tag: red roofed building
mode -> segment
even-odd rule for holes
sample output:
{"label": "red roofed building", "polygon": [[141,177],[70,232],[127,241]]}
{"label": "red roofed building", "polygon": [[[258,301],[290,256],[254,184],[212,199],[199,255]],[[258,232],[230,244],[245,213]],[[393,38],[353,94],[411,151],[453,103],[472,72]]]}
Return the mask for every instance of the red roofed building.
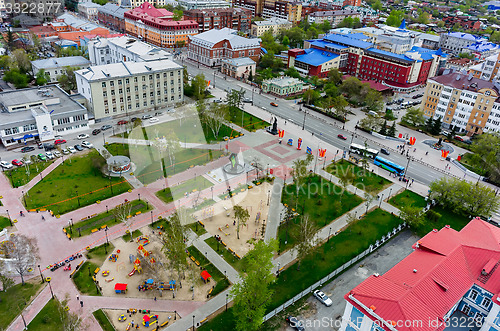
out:
{"label": "red roofed building", "polygon": [[347,302],[342,321],[341,331],[366,330],[442,330],[463,321],[465,329],[486,331],[500,330],[500,271],[496,270],[500,262],[500,229],[476,217],[459,232],[447,226],[439,231],[435,230],[424,237],[413,246],[415,251],[383,275],[372,275],[344,296]]}
{"label": "red roofed building", "polygon": [[57,36],[57,31],[49,25],[46,26],[42,25],[43,26],[36,26],[29,28],[30,32],[35,35],[39,38],[44,38],[53,36]]}
{"label": "red roofed building", "polygon": [[142,40],[156,45],[162,47],[170,47],[183,46],[188,40],[189,36],[197,34],[199,27],[197,21],[187,20],[173,21],[173,14],[165,9],[158,9],[149,3],[145,2],[138,7],[124,13],[125,23],[125,28],[126,32]]}

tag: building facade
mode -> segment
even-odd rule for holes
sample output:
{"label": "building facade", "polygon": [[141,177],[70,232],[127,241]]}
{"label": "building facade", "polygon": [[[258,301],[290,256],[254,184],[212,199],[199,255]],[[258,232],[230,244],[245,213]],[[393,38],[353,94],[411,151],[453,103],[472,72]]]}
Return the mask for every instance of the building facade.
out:
{"label": "building facade", "polygon": [[361,20],[361,13],[349,10],[336,10],[332,11],[317,11],[309,15],[308,18],[309,23],[313,23],[320,24],[326,21],[330,22],[334,27],[343,21],[346,17],[357,18]]}
{"label": "building facade", "polygon": [[279,77],[263,81],[262,88],[263,92],[269,93],[275,95],[282,97],[286,97],[292,95],[298,94],[303,92],[304,88],[303,86],[303,82],[299,79],[286,76],[282,76],[284,77]]}
{"label": "building facade", "polygon": [[256,62],[250,58],[244,57],[246,58],[226,59],[221,61],[221,72],[224,74],[234,78],[243,79],[248,79],[255,76],[256,68]]}
{"label": "building facade", "polygon": [[184,11],[184,19],[198,22],[199,26],[198,32],[201,33],[209,30],[216,29],[228,28],[248,33],[250,29],[252,17],[252,11],[244,8],[217,8],[213,9],[193,9]]}
{"label": "building facade", "polygon": [[302,2],[297,1],[275,0],[232,0],[233,7],[237,7],[251,9],[253,16],[261,16],[265,18],[269,18],[273,17],[290,20],[290,22],[297,23],[302,20]]}
{"label": "building facade", "polygon": [[255,61],[258,61],[261,49],[260,42],[260,38],[247,39],[238,35],[236,30],[225,28],[220,30],[215,29],[190,37],[188,45],[188,59],[198,62],[207,66],[221,66],[221,60],[248,57]]}
{"label": "building facade", "polygon": [[3,145],[7,148],[15,148],[24,146],[27,143],[34,141],[52,141],[57,133],[62,135],[76,132],[87,129],[89,119],[87,109],[82,105],[74,100],[57,85],[40,88],[32,88],[10,91],[0,92],[0,106],[2,110],[0,113],[0,139]]}
{"label": "building facade", "polygon": [[464,132],[468,135],[480,134],[487,131],[492,132],[500,132],[500,103],[496,100],[500,96],[499,92],[498,83],[493,83],[489,81],[476,78],[471,74],[467,75],[461,73],[455,72],[450,74],[433,77],[428,80],[421,106],[425,116],[435,118],[440,117],[444,127],[448,128],[455,127],[457,132]]}
{"label": "building facade", "polygon": [[500,79],[498,75],[500,67],[500,53],[487,57],[484,61],[480,63],[470,67],[469,73],[472,73],[474,77],[485,80],[491,81]]}
{"label": "building facade", "polygon": [[93,114],[97,121],[107,118],[127,115],[133,113],[171,106],[183,101],[183,67],[170,60],[161,60],[145,62],[123,62],[91,67],[74,72],[75,74],[79,93],[87,99],[87,107]]}
{"label": "building facade", "polygon": [[128,9],[119,6],[115,4],[110,3],[106,3],[106,4],[100,7],[98,13],[98,19],[99,23],[104,25],[110,28],[120,32],[125,32],[125,23],[124,14]]}
{"label": "building facade", "polygon": [[39,71],[43,69],[49,84],[58,82],[58,76],[64,73],[64,69],[67,67],[78,68],[82,68],[86,67],[90,65],[90,61],[85,58],[81,56],[74,56],[70,57],[52,58],[31,61],[33,73],[36,76]]}
{"label": "building facade", "polygon": [[445,22],[447,27],[452,27],[456,24],[460,25],[464,30],[470,30],[479,31],[481,28],[481,23],[479,19],[479,18],[467,15],[458,15],[454,13],[447,13],[441,19]]}
{"label": "building facade", "polygon": [[464,49],[473,44],[487,42],[485,38],[466,33],[458,32],[450,32],[446,33],[441,33],[440,38],[439,47],[445,52],[452,55],[456,56],[464,51]]}
{"label": "building facade", "polygon": [[173,54],[159,48],[133,38],[125,36],[120,37],[110,38],[96,38],[89,41],[87,46],[90,62],[91,60],[92,65],[102,65],[106,64],[130,61],[137,62],[146,61],[165,60],[163,59],[173,60]]}
{"label": "building facade", "polygon": [[344,296],[347,304],[342,317],[341,331],[378,331],[387,330],[398,331],[460,329],[460,320],[467,324],[467,329],[482,331],[500,331],[500,302],[499,298],[500,284],[500,272],[496,271],[500,257],[500,246],[497,240],[500,236],[500,229],[475,217],[462,230],[457,231],[447,226],[440,230],[433,230],[414,244],[412,253],[383,275],[375,274],[368,278]]}
{"label": "building facade", "polygon": [[270,18],[263,21],[256,21],[252,24],[251,31],[251,35],[256,37],[260,37],[266,32],[272,29],[273,36],[277,36],[284,31],[292,28],[293,24],[289,21],[285,19],[275,18]]}
{"label": "building facade", "polygon": [[196,21],[187,20],[173,21],[173,14],[164,9],[157,9],[148,2],[144,2],[140,6],[124,13],[126,33],[145,41],[161,47],[180,47],[185,45],[188,41],[188,37],[197,34],[199,26]]}
{"label": "building facade", "polygon": [[78,13],[83,16],[87,19],[93,21],[97,20],[98,19],[98,15],[99,9],[101,5],[94,3],[90,1],[85,1],[87,2],[79,2],[78,5]]}
{"label": "building facade", "polygon": [[227,8],[231,7],[231,6],[230,2],[222,0],[178,0],[178,4],[185,8],[186,10],[197,9],[210,9],[223,8]]}

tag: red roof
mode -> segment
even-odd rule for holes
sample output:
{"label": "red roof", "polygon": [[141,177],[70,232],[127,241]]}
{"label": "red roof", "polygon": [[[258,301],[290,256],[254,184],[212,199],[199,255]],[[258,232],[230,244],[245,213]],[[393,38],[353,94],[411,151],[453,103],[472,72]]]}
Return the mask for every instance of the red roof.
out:
{"label": "red roof", "polygon": [[201,273],[201,277],[205,280],[206,280],[212,276],[205,270],[204,269]]}
{"label": "red roof", "polygon": [[128,289],[127,288],[128,285],[124,283],[116,283],[115,286],[115,290],[123,291]]}
{"label": "red roof", "polygon": [[145,14],[154,17],[170,17],[170,19],[173,19],[173,13],[168,11],[167,10],[162,8],[160,9],[155,8],[153,5],[148,2],[143,2],[140,6],[130,10],[125,13],[134,15]]}
{"label": "red roof", "polygon": [[[475,284],[490,292],[495,294],[500,292],[500,271],[496,271],[495,267],[500,263],[500,229],[476,217],[459,232],[447,227],[440,230],[431,232],[421,239],[415,246],[415,251],[382,276],[373,275],[351,291],[345,295],[345,299],[362,311],[372,319],[376,319],[375,315],[370,315],[371,310],[362,308],[375,306],[373,313],[386,321],[423,321],[423,325],[417,326],[398,326],[397,330],[443,330],[444,324],[436,327],[425,322],[438,320],[442,322],[442,318],[465,294]],[[483,269],[490,270],[487,276],[481,274]]]}
{"label": "red roof", "polygon": [[382,83],[371,80],[367,80],[369,81],[362,81],[362,83],[367,83],[371,86],[369,87],[380,92],[387,90],[392,90],[392,88],[383,84]]}

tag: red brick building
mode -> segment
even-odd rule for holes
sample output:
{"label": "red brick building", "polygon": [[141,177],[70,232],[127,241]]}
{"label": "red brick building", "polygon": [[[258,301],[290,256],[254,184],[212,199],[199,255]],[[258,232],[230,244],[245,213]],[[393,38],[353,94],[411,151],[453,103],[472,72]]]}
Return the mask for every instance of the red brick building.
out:
{"label": "red brick building", "polygon": [[446,23],[446,27],[452,29],[455,24],[459,24],[464,30],[472,30],[476,31],[480,30],[481,26],[481,23],[477,17],[465,16],[453,14],[447,14],[441,19]]}
{"label": "red brick building", "polygon": [[228,28],[244,32],[245,33],[249,32],[251,24],[252,14],[253,16],[252,10],[244,8],[216,8],[214,9],[192,9],[184,12],[184,19],[198,22],[199,26],[198,32],[201,33],[209,30],[216,29]]}
{"label": "red brick building", "polygon": [[58,35],[58,33],[52,26],[48,25],[49,26],[36,26],[29,28],[30,32],[35,35],[39,38],[44,38]]}

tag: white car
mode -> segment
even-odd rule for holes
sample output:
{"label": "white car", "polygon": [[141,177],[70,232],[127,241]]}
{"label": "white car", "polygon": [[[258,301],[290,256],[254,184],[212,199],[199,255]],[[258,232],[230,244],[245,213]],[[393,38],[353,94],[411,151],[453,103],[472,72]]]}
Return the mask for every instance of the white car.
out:
{"label": "white car", "polygon": [[64,149],[62,149],[62,153],[65,155],[71,154],[70,153],[70,151],[66,148]]}
{"label": "white car", "polygon": [[81,145],[86,148],[90,149],[94,147],[93,144],[87,141],[82,141]]}
{"label": "white car", "polygon": [[50,159],[50,160],[55,158],[54,154],[51,152],[46,152],[45,154],[48,159]]}
{"label": "white car", "polygon": [[151,118],[149,120],[150,123],[155,123],[159,122],[159,119],[155,117]]}
{"label": "white car", "polygon": [[81,140],[84,139],[88,138],[90,136],[87,134],[79,134],[77,137],[77,139]]}
{"label": "white car", "polygon": [[5,161],[0,161],[0,166],[5,169],[9,169],[13,168],[13,165]]}
{"label": "white car", "polygon": [[70,146],[67,148],[69,152],[73,154],[77,152],[76,151],[74,147]]}
{"label": "white car", "polygon": [[53,153],[55,157],[61,157],[62,156],[60,152],[58,151],[54,151]]}
{"label": "white car", "polygon": [[326,306],[328,307],[332,305],[333,303],[331,299],[325,294],[322,291],[316,290],[313,293],[313,295],[322,303]]}

